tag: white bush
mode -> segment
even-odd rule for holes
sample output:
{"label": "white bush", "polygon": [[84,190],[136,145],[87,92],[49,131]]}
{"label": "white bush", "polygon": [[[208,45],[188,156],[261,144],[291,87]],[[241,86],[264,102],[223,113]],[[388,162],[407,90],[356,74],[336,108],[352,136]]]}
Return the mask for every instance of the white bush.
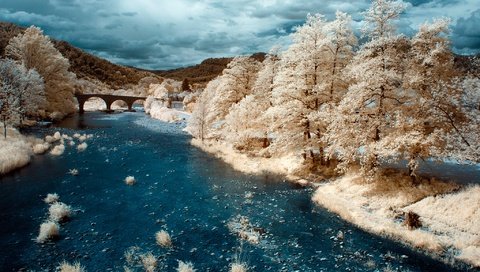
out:
{"label": "white bush", "polygon": [[177,272],[195,272],[196,270],[195,268],[194,270],[193,264],[189,262],[186,263],[182,261],[178,261],[178,265]]}
{"label": "white bush", "polygon": [[154,272],[157,266],[157,260],[153,254],[149,252],[148,253],[141,255],[140,258],[143,266],[146,272]]}
{"label": "white bush", "polygon": [[31,145],[26,142],[23,138],[18,138],[14,139],[8,138],[5,140],[0,138],[0,174],[4,174],[9,172],[15,169],[20,168],[28,164],[30,161],[32,153],[32,149]]}
{"label": "white bush", "polygon": [[55,193],[51,194],[50,192],[44,199],[44,202],[48,204],[51,204],[59,201],[59,195]]}
{"label": "white bush", "polygon": [[60,228],[58,224],[58,223],[51,221],[46,221],[41,224],[39,234],[36,240],[38,243],[42,243],[48,240],[59,236],[60,232]]}
{"label": "white bush", "polygon": [[65,150],[65,146],[62,144],[58,144],[60,145],[56,145],[50,152],[51,155],[58,156],[63,154]]}
{"label": "white bush", "polygon": [[172,242],[169,233],[164,230],[163,230],[156,232],[155,236],[157,244],[163,247],[168,247],[172,246]]}
{"label": "white bush", "polygon": [[247,268],[246,264],[237,262],[233,263],[232,263],[230,267],[230,272],[247,272]]}
{"label": "white bush", "polygon": [[54,133],[53,138],[57,140],[63,139],[62,138],[62,137],[60,133],[60,131],[59,133],[58,131]]}
{"label": "white bush", "polygon": [[134,185],[136,182],[135,178],[133,177],[135,176],[127,176],[124,181],[126,181],[124,182],[128,185]]}
{"label": "white bush", "polygon": [[57,202],[52,204],[49,208],[49,215],[50,219],[57,222],[68,218],[71,216],[72,210],[70,206],[65,204],[61,202]]}
{"label": "white bush", "polygon": [[54,137],[49,135],[48,134],[45,138],[45,141],[48,143],[53,143],[59,140]]}
{"label": "white bush", "polygon": [[81,152],[85,151],[88,146],[87,143],[84,142],[82,143],[77,146],[77,150],[80,152]]}
{"label": "white bush", "polygon": [[35,144],[33,147],[33,152],[38,155],[43,154],[50,148],[50,145],[47,141],[46,143],[40,144]]}
{"label": "white bush", "polygon": [[72,265],[64,261],[60,265],[57,269],[60,272],[86,272],[85,268],[82,266],[77,262]]}

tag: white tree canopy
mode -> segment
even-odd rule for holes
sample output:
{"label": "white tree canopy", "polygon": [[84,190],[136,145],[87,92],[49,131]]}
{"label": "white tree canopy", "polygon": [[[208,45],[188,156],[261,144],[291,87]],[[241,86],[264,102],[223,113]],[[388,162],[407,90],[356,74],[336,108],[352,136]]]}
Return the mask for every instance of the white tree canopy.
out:
{"label": "white tree canopy", "polygon": [[76,106],[74,98],[73,82],[76,75],[68,71],[70,66],[69,62],[53,45],[48,36],[44,36],[42,30],[36,26],[31,26],[23,33],[11,39],[5,50],[7,56],[22,63],[28,69],[34,69],[43,77],[45,84],[45,92],[47,103],[44,109],[50,113],[58,112],[56,113],[66,114],[74,112]]}

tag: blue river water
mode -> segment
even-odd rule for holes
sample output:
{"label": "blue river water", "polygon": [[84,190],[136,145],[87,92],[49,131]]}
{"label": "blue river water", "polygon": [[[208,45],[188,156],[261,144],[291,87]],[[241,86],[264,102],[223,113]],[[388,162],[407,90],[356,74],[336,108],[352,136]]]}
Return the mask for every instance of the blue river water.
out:
{"label": "blue river water", "polygon": [[[61,261],[79,262],[89,271],[122,271],[127,264],[123,253],[134,245],[142,252],[150,252],[157,257],[159,264],[158,271],[175,271],[179,260],[192,262],[198,271],[226,271],[234,258],[239,258],[249,266],[249,271],[463,271],[469,268],[462,265],[450,266],[401,244],[364,232],[311,202],[312,189],[298,187],[277,176],[267,174],[259,176],[247,175],[236,171],[220,160],[190,145],[190,137],[182,131],[182,124],[169,124],[153,120],[140,112],[115,114],[88,113],[70,118],[57,127],[33,129],[30,133],[44,136],[58,130],[69,135],[76,133],[93,134],[84,153],[67,146],[64,155],[56,157],[49,154],[35,157],[28,166],[0,179],[0,271],[54,271]],[[76,211],[70,221],[61,224],[61,234],[58,240],[42,244],[34,242],[41,223],[48,215],[48,206],[42,200],[49,193],[58,193],[61,201],[73,207]],[[249,244],[230,231],[227,224],[242,215],[262,232],[260,244]],[[155,232],[166,229],[172,235],[173,247],[165,249],[155,244]],[[130,175],[135,176],[137,184],[128,187],[123,180]],[[79,176],[68,175],[69,169],[78,168]],[[141,267],[132,267],[134,271],[142,271]]]}

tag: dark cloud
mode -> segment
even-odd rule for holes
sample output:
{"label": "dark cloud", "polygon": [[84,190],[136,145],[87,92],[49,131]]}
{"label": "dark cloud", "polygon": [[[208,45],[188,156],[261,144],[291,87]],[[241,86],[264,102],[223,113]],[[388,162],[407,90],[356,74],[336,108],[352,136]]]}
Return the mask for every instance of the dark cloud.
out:
{"label": "dark cloud", "polygon": [[139,13],[135,12],[123,12],[122,15],[124,16],[133,17],[131,16],[135,16]]}
{"label": "dark cloud", "polygon": [[472,12],[468,18],[459,18],[454,29],[454,41],[453,39],[454,46],[464,52],[477,52],[480,47],[480,9],[475,10],[477,11]]}
{"label": "dark cloud", "polygon": [[462,0],[405,0],[405,2],[410,3],[414,6],[420,6],[425,4],[434,5],[438,5],[442,6],[449,5],[454,5],[462,2],[460,1]]}
{"label": "dark cloud", "polygon": [[[290,42],[289,37],[295,26],[303,24],[308,13],[323,13],[327,19],[333,19],[336,9],[352,14],[356,34],[363,21],[362,12],[370,5],[370,0],[347,1],[333,0],[312,1],[252,0],[204,0],[200,1],[188,0],[165,1],[145,0],[0,0],[0,20],[16,23],[23,26],[38,25],[50,36],[65,40],[82,49],[120,64],[155,69],[164,69],[184,66],[197,63],[209,57],[233,56],[261,51],[265,52],[275,45],[285,46]],[[455,51],[463,53],[474,53],[480,50],[479,11],[471,12],[479,0],[408,0],[409,7],[398,24],[398,30],[411,36],[421,23],[434,17],[451,16],[454,22],[452,36]]]}

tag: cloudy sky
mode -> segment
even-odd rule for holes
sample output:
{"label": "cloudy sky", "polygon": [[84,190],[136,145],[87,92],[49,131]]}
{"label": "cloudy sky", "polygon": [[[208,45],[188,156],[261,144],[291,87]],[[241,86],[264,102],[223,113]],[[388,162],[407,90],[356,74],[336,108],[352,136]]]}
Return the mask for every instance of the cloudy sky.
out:
{"label": "cloudy sky", "polygon": [[[337,9],[352,14],[355,27],[360,27],[362,19],[361,13],[369,6],[370,0],[352,0],[348,1],[332,0],[287,0],[283,1],[271,0],[203,0],[199,1],[187,0],[0,0],[0,21],[6,21],[28,26],[33,24],[39,26],[51,37],[67,41],[80,48],[116,63],[150,69],[167,69],[199,63],[205,58],[237,55],[262,51],[267,52],[274,45],[289,45],[289,35],[294,27],[302,24],[307,13],[321,13],[332,19]],[[398,24],[399,30],[406,34],[411,34],[422,23],[435,17],[452,17],[452,39],[455,52],[465,54],[480,53],[480,0],[407,0],[408,7]]]}

